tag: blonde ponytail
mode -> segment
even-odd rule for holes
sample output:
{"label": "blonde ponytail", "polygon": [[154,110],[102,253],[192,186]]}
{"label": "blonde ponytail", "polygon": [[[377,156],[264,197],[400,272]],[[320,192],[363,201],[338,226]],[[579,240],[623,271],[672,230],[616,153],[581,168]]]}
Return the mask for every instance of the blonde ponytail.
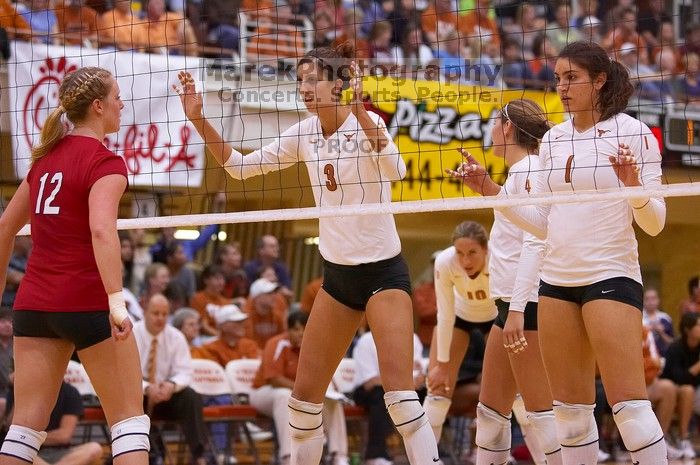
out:
{"label": "blonde ponytail", "polygon": [[34,163],[49,152],[65,135],[65,128],[61,118],[65,111],[64,106],[60,106],[51,112],[45,121],[40,134],[40,142],[32,148],[31,153],[32,163]]}

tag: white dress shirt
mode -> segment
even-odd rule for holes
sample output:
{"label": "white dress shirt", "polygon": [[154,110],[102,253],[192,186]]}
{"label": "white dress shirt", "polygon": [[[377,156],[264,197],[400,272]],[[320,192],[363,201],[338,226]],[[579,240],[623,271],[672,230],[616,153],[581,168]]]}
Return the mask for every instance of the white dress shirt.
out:
{"label": "white dress shirt", "polygon": [[139,352],[142,370],[144,391],[149,384],[148,379],[148,360],[153,338],[158,340],[156,360],[156,383],[168,381],[175,383],[175,393],[180,391],[191,384],[193,372],[190,350],[183,334],[172,326],[168,325],[159,334],[154,336],[147,329],[143,320],[134,324],[133,330]]}

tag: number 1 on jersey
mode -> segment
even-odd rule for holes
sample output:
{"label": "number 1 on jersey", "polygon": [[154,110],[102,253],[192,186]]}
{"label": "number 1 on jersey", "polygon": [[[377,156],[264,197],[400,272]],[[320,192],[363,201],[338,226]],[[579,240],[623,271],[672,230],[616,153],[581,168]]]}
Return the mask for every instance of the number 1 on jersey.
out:
{"label": "number 1 on jersey", "polygon": [[61,188],[63,176],[62,172],[56,172],[51,179],[50,184],[56,184],[56,185],[51,193],[43,202],[43,212],[42,209],[42,203],[46,181],[50,173],[45,173],[40,179],[40,184],[35,211],[36,214],[47,214],[54,215],[59,213],[60,207],[51,205]]}
{"label": "number 1 on jersey", "polygon": [[565,181],[566,183],[570,183],[572,182],[571,178],[572,162],[573,164],[574,155],[570,155],[567,160],[566,162],[565,175]]}

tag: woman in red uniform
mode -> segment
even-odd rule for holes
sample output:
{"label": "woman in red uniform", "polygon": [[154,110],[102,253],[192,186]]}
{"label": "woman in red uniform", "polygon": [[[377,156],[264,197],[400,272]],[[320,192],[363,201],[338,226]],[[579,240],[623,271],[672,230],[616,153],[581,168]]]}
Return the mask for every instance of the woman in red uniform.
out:
{"label": "woman in red uniform", "polygon": [[[32,227],[33,250],[14,305],[15,409],[13,421],[0,451],[0,465],[32,463],[46,437],[46,429],[70,356],[77,350],[99,397],[112,433],[112,451],[115,465],[146,465],[148,458],[150,421],[144,414],[139,356],[122,295],[120,247],[116,226],[119,201],[127,185],[125,162],[102,145],[105,135],[119,130],[122,103],[117,82],[107,70],[87,66],[66,76],[59,89],[60,106],[49,115],[42,129],[40,143],[32,149],[32,167],[0,219],[0,283],[4,283],[14,235],[29,221]],[[62,119],[63,114],[75,127],[66,135]]]}

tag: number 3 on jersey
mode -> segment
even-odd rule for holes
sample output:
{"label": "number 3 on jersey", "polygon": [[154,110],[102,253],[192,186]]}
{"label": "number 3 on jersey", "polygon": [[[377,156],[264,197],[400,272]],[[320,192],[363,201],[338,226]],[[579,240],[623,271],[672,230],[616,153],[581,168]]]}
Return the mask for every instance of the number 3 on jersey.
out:
{"label": "number 3 on jersey", "polygon": [[337,190],[337,183],[335,177],[335,173],[334,166],[329,163],[324,166],[324,174],[326,175],[327,179],[325,184],[329,191],[333,191]]}
{"label": "number 3 on jersey", "polygon": [[52,205],[52,203],[60,190],[62,185],[63,176],[62,172],[54,173],[49,183],[55,186],[48,197],[44,200],[44,193],[46,185],[46,181],[49,177],[49,173],[45,173],[40,179],[40,184],[35,211],[36,214],[42,214],[52,215],[59,214],[60,207]]}

